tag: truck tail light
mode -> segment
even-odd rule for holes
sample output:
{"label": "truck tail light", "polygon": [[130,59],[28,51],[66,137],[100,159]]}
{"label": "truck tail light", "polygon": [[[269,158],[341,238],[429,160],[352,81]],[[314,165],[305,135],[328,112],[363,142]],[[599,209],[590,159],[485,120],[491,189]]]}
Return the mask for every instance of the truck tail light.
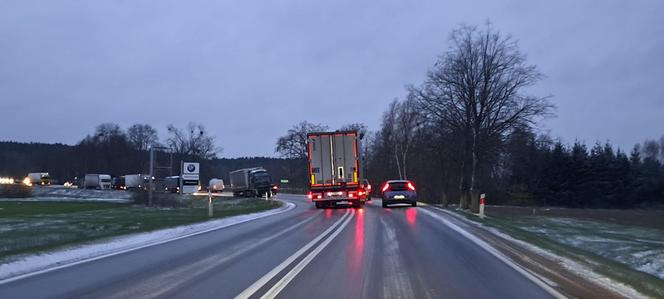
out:
{"label": "truck tail light", "polygon": [[407,184],[408,189],[412,191],[415,191],[415,187],[412,183],[412,182],[409,181]]}
{"label": "truck tail light", "polygon": [[313,199],[313,197],[312,192],[309,192],[307,195],[308,199],[311,199],[309,200]]}
{"label": "truck tail light", "polygon": [[388,191],[390,187],[389,184],[390,183],[385,183],[385,185],[383,186],[381,190],[383,191],[381,192],[385,192]]}

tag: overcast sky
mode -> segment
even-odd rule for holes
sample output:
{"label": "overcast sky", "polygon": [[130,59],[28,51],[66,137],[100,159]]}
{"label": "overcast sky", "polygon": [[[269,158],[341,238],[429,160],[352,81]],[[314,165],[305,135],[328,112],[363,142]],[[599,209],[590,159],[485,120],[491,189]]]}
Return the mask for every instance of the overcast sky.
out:
{"label": "overcast sky", "polygon": [[381,115],[391,99],[404,97],[406,84],[419,84],[438,55],[446,51],[450,31],[461,23],[482,25],[489,18],[496,29],[518,38],[521,49],[546,77],[531,91],[539,95],[553,95],[557,117],[544,122],[540,128],[569,143],[577,139],[590,143],[609,140],[626,150],[647,138],[659,138],[664,132],[664,1],[465,1],[461,4],[432,1],[142,1],[60,1],[1,0],[0,11],[0,140],[76,143],[101,122],[118,122],[124,129],[135,122],[155,125],[164,139],[169,122],[183,128],[189,121],[202,123],[216,136],[224,157],[274,155],[275,139],[300,120],[328,124],[332,129],[351,122],[365,122],[373,131],[379,127]]}

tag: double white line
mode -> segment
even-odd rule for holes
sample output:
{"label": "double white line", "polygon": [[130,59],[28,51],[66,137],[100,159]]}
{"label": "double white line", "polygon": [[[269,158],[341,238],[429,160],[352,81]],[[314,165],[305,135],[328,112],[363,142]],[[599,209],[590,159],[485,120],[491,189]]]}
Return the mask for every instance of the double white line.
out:
{"label": "double white line", "polygon": [[354,209],[348,209],[346,213],[330,227],[320,235],[289,257],[242,292],[235,297],[241,299],[248,298],[253,295],[286,268],[297,260],[301,256],[323,239],[327,238],[306,256],[267,291],[261,298],[274,298],[330,243],[347,225],[354,216]]}

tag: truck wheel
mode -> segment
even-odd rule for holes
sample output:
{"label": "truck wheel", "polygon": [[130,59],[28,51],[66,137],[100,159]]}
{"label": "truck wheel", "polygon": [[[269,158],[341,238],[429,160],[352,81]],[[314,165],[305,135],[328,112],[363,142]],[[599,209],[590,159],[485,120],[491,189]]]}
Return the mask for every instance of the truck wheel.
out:
{"label": "truck wheel", "polygon": [[384,200],[382,203],[382,207],[385,208],[389,207],[388,206],[386,202]]}
{"label": "truck wheel", "polygon": [[413,202],[412,205],[412,207],[417,207],[417,202]]}
{"label": "truck wheel", "polygon": [[324,207],[322,203],[323,202],[315,202],[315,207],[318,209],[322,209]]}

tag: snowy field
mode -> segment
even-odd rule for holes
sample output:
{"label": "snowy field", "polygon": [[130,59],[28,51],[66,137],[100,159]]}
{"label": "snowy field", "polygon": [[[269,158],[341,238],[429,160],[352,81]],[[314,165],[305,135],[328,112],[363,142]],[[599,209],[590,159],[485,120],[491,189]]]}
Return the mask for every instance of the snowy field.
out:
{"label": "snowy field", "polygon": [[587,251],[629,266],[633,269],[651,274],[664,280],[664,230],[622,225],[569,218],[547,217],[524,217],[511,220],[512,224],[522,229],[567,245]]}
{"label": "snowy field", "polygon": [[34,187],[32,190],[32,197],[21,199],[22,200],[51,201],[96,201],[119,202],[127,202],[131,201],[132,196],[131,192],[115,190],[95,190],[87,189],[67,188],[56,186],[52,186],[48,187]]}

